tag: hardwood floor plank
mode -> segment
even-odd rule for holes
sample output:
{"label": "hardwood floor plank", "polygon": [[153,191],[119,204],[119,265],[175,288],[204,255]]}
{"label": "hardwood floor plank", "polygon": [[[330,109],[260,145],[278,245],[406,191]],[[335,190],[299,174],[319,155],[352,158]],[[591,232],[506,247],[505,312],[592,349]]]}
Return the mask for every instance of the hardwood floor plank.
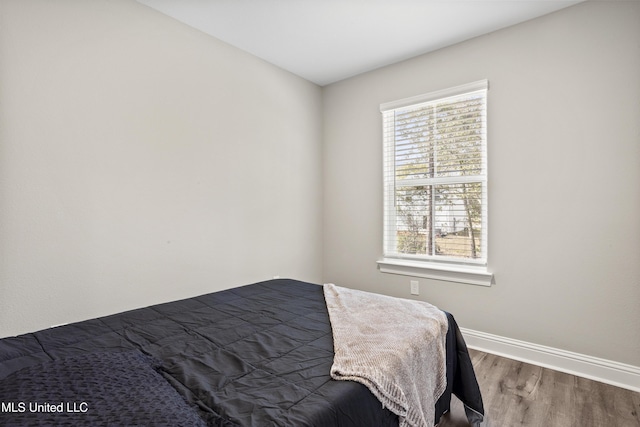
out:
{"label": "hardwood floor plank", "polygon": [[[483,396],[485,411],[485,420],[482,427],[513,427],[517,426],[552,427],[640,427],[640,393],[634,392],[572,375],[478,351],[469,350]],[[454,396],[451,411],[443,417],[438,427],[469,427],[462,404]]]}

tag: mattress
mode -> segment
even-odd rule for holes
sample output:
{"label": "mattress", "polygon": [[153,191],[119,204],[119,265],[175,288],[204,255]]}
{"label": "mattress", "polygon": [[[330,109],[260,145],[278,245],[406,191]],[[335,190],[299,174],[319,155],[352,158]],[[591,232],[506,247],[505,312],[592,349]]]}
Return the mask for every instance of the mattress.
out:
{"label": "mattress", "polygon": [[[330,373],[333,357],[333,341],[322,286],[293,280],[279,279],[254,284],[76,323],[0,340],[0,425],[75,425],[270,426],[398,426],[398,418],[381,404],[365,386],[356,382],[331,380]],[[469,357],[453,316],[447,313],[449,324],[447,339],[447,389],[436,405],[436,420],[448,410],[452,393],[459,396],[473,416],[481,416],[483,411],[480,393]]]}

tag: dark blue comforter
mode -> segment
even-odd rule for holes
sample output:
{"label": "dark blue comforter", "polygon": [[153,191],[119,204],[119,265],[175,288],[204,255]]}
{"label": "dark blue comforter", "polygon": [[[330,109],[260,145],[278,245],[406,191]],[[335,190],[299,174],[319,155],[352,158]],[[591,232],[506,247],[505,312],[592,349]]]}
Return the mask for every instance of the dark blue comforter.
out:
{"label": "dark blue comforter", "polygon": [[[331,380],[329,373],[333,357],[333,340],[321,286],[292,280],[273,280],[32,333],[0,340],[0,425],[60,425],[257,426],[398,426],[397,416],[383,408],[365,386],[358,383]],[[482,400],[466,348],[452,316],[448,314],[450,325],[447,341],[447,391],[436,405],[436,417],[448,410],[451,393],[457,394],[474,413],[483,414]]]}

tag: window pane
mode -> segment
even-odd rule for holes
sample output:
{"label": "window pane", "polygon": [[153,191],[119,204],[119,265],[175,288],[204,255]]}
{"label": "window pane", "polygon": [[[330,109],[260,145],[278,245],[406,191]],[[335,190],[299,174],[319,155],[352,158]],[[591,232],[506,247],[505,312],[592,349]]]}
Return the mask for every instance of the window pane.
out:
{"label": "window pane", "polygon": [[481,258],[481,219],[482,183],[465,183],[444,185],[401,187],[396,192],[396,224],[398,252],[403,254],[426,255],[440,255],[450,257]]}
{"label": "window pane", "polygon": [[437,161],[437,169],[436,176],[440,177],[447,176],[459,176],[478,175],[482,173],[482,155],[483,149],[482,142],[485,131],[484,98],[478,95],[463,98],[454,103],[439,104],[436,108],[436,125],[435,142]]}
{"label": "window pane", "polygon": [[419,108],[421,109],[401,112],[397,112],[395,116],[395,154],[396,180],[417,179],[433,176],[434,155],[433,138],[433,121],[432,108]]}
{"label": "window pane", "polygon": [[437,255],[470,258],[481,258],[482,214],[481,204],[482,200],[482,183],[465,183],[463,184],[439,185],[436,189],[434,220],[435,228],[435,251]]}
{"label": "window pane", "polygon": [[432,250],[430,226],[432,222],[431,213],[432,186],[418,186],[416,187],[405,187],[399,188],[396,192],[396,205],[397,252],[405,254],[432,255]]}

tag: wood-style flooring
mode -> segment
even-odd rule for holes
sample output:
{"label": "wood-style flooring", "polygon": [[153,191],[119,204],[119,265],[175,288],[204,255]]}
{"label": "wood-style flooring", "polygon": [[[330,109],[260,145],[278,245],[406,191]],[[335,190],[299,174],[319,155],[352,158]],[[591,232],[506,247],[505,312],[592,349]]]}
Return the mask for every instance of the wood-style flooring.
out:
{"label": "wood-style flooring", "polygon": [[[640,393],[634,392],[580,377],[469,349],[483,397],[485,417],[482,427],[504,427],[523,426],[546,427],[640,427]],[[453,397],[451,412],[443,416],[438,427],[468,427],[463,407],[457,398]]]}

